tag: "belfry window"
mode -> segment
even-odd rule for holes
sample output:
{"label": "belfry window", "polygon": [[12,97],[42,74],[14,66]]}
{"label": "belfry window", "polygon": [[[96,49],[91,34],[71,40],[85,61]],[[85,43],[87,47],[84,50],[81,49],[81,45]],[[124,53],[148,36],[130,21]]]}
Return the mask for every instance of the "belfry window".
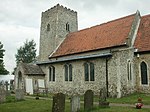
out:
{"label": "belfry window", "polygon": [[50,24],[48,24],[47,27],[47,31],[50,31]]}
{"label": "belfry window", "polygon": [[66,31],[70,31],[70,28],[69,23],[66,23]]}
{"label": "belfry window", "polygon": [[70,64],[65,64],[64,67],[65,71],[64,69],[65,75],[65,81],[72,81],[72,65]]}
{"label": "belfry window", "polygon": [[141,67],[141,84],[148,84],[148,79],[147,70],[147,66],[145,62],[141,62],[140,69]]}
{"label": "belfry window", "polygon": [[49,69],[49,81],[55,81],[55,67],[54,66],[50,66]]}
{"label": "belfry window", "polygon": [[84,63],[84,71],[85,77],[85,81],[94,81],[95,80],[94,73],[94,64],[92,63],[86,63],[88,62]]}

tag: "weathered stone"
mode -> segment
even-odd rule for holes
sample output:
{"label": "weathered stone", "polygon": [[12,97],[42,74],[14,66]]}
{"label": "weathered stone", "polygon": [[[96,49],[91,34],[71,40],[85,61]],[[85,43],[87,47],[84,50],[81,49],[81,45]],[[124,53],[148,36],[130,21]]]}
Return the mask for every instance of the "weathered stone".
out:
{"label": "weathered stone", "polygon": [[55,94],[53,97],[53,103],[52,108],[52,112],[65,112],[65,95],[62,93],[57,93],[59,94]]}
{"label": "weathered stone", "polygon": [[21,89],[16,89],[15,94],[16,99],[17,101],[22,100],[24,100],[24,91]]}
{"label": "weathered stone", "polygon": [[6,92],[6,96],[10,96],[10,91],[9,93],[8,88],[9,84],[7,80],[5,83]]}
{"label": "weathered stone", "polygon": [[0,87],[0,103],[2,103],[6,101],[6,91],[4,90],[5,89]]}
{"label": "weathered stone", "polygon": [[85,110],[89,110],[93,108],[93,98],[94,94],[92,90],[87,90],[84,95],[84,108]]}
{"label": "weathered stone", "polygon": [[107,96],[107,92],[106,88],[102,88],[100,91],[99,102],[99,106],[102,107],[109,107],[109,102],[106,101]]}
{"label": "weathered stone", "polygon": [[80,97],[77,95],[73,96],[71,98],[71,112],[79,112],[80,110]]}
{"label": "weathered stone", "polygon": [[[66,8],[59,5],[56,5],[56,6],[42,13],[41,22],[41,26],[40,43],[40,48],[39,57],[40,61],[43,61],[48,60],[47,56],[51,54],[48,53],[52,53],[64,39],[68,33],[72,32],[77,31],[78,28],[77,23],[77,13],[74,11]],[[67,23],[71,26],[69,30],[68,32],[65,27]],[[56,22],[54,22],[55,20]],[[57,24],[55,23],[57,22]]]}

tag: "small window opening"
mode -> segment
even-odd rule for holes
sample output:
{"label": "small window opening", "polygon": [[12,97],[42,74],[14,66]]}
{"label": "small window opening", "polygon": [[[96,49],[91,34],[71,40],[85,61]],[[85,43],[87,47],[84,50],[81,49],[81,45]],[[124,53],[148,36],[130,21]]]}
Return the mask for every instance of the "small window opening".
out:
{"label": "small window opening", "polygon": [[68,22],[67,24],[66,22],[66,31],[70,31],[70,28],[68,27],[70,27]]}
{"label": "small window opening", "polygon": [[47,27],[47,31],[50,31],[50,24],[48,24]]}

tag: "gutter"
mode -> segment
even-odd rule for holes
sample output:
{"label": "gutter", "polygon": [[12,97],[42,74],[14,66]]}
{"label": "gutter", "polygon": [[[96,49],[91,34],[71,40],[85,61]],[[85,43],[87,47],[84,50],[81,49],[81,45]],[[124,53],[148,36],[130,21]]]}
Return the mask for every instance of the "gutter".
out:
{"label": "gutter", "polygon": [[56,63],[69,61],[80,60],[84,59],[97,58],[110,57],[112,56],[112,53],[107,53],[103,54],[97,54],[82,56],[74,56],[67,58],[59,59],[46,61],[40,62],[35,63],[38,65],[49,64],[51,64]]}

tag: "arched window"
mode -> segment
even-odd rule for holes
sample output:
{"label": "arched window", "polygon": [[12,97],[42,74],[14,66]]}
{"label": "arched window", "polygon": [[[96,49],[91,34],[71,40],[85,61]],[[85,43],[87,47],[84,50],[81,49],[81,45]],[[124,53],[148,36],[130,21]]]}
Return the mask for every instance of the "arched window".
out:
{"label": "arched window", "polygon": [[65,71],[64,69],[65,74],[64,72],[65,76],[65,81],[72,81],[72,65],[70,64],[65,64],[64,67]]}
{"label": "arched window", "polygon": [[140,66],[141,68],[141,84],[148,84],[148,80],[147,71],[147,66],[145,62],[142,62]]}
{"label": "arched window", "polygon": [[66,23],[66,31],[70,31],[70,28],[69,23]]}
{"label": "arched window", "polygon": [[89,81],[89,67],[88,63],[84,63],[84,71],[85,77],[85,81]]}
{"label": "arched window", "polygon": [[73,65],[69,64],[69,81],[72,81],[72,66]]}
{"label": "arched window", "polygon": [[49,81],[55,81],[55,67],[54,66],[50,66],[49,69]]}
{"label": "arched window", "polygon": [[94,64],[92,63],[86,63],[88,62],[84,63],[84,71],[85,77],[85,81],[94,81],[95,80],[94,73]]}
{"label": "arched window", "polygon": [[65,81],[68,81],[68,66],[66,65],[64,65],[65,71]]}
{"label": "arched window", "polygon": [[131,61],[129,60],[127,64],[127,70],[128,76],[128,80],[132,80],[132,76],[131,67]]}
{"label": "arched window", "polygon": [[47,27],[47,31],[50,31],[50,24],[48,24]]}
{"label": "arched window", "polygon": [[94,81],[95,77],[94,79],[94,64],[92,63],[90,63],[90,81]]}

